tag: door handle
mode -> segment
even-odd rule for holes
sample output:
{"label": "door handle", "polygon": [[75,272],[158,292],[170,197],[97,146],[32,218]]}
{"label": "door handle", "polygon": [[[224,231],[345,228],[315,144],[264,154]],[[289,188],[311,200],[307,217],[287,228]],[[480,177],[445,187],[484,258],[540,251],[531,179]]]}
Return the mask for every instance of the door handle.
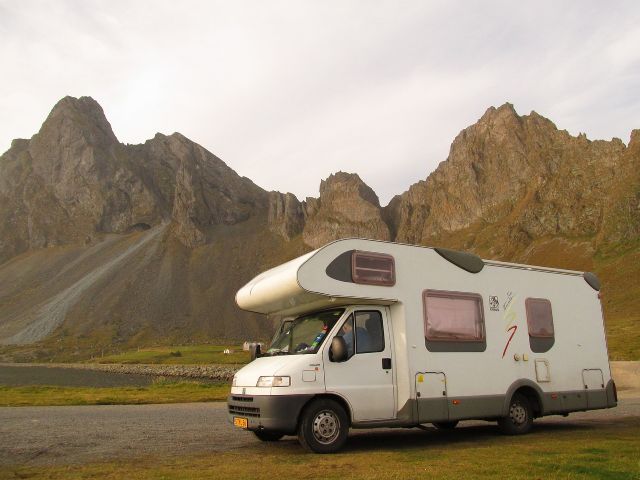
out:
{"label": "door handle", "polygon": [[391,358],[382,358],[382,368],[386,370],[392,369],[391,368]]}

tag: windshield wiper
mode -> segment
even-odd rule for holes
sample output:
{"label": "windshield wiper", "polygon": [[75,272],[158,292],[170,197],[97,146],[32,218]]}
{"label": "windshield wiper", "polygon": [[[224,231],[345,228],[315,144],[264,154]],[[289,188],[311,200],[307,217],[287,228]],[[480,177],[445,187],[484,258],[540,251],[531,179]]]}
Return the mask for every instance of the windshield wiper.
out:
{"label": "windshield wiper", "polygon": [[289,353],[288,351],[281,349],[276,349],[272,351],[268,351],[267,353],[269,356],[284,355],[288,355]]}

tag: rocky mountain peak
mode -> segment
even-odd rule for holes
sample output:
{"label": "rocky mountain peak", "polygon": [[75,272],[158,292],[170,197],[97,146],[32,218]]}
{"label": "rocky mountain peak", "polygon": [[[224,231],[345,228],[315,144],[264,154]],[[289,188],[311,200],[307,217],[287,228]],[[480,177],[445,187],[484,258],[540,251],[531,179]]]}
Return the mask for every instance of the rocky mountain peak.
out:
{"label": "rocky mountain peak", "polygon": [[43,124],[39,134],[44,136],[48,133],[58,132],[64,134],[74,133],[79,134],[90,144],[105,146],[118,142],[107,119],[101,106],[93,98],[85,96],[78,98],[66,96],[56,104]]}
{"label": "rocky mountain peak", "polygon": [[500,107],[490,106],[485,112],[480,119],[479,122],[485,122],[493,120],[500,118],[519,117],[514,107],[514,105],[508,102],[503,103]]}
{"label": "rocky mountain peak", "polygon": [[516,127],[521,122],[521,118],[517,113],[513,105],[507,102],[497,108],[493,107],[488,108],[484,114],[480,119],[475,126],[490,129],[510,129]]}
{"label": "rocky mountain peak", "polygon": [[370,187],[363,182],[357,174],[337,172],[321,182],[319,200],[307,200],[307,213],[309,217],[303,231],[303,238],[305,243],[315,248],[339,238],[350,237],[360,237],[387,240],[391,239],[389,227],[382,218],[382,213],[377,196]]}
{"label": "rocky mountain peak", "polygon": [[365,184],[357,174],[340,171],[330,175],[326,180],[321,181],[320,188],[320,201],[329,202],[333,201],[335,195],[341,196],[345,194],[349,196],[355,195],[364,201],[376,207],[380,207],[378,196],[369,186]]}
{"label": "rocky mountain peak", "polygon": [[496,109],[491,107],[477,123],[463,130],[453,142],[449,157],[423,182],[417,183],[398,199],[394,199],[387,210],[392,211],[394,229],[398,232],[396,240],[415,243],[432,244],[452,233],[474,228],[499,228],[501,235],[510,239],[502,245],[496,245],[492,255],[508,258],[534,238],[559,235],[590,236],[600,230],[607,207],[606,198],[616,182],[616,172],[625,149],[621,142],[589,141],[585,135],[573,136],[557,129],[553,122],[534,112],[527,116],[518,116],[512,105],[506,104]]}
{"label": "rocky mountain peak", "polygon": [[89,97],[76,98],[67,96],[55,105],[37,134],[33,136],[29,144],[28,150],[33,162],[34,171],[47,183],[51,184],[61,193],[65,191],[72,196],[73,192],[69,191],[76,180],[86,183],[93,179],[106,179],[113,175],[113,159],[119,144],[101,107],[95,100]]}
{"label": "rocky mountain peak", "polygon": [[33,248],[90,240],[100,233],[125,233],[142,226],[146,228],[164,222],[171,222],[177,238],[188,246],[200,245],[207,241],[207,231],[218,225],[235,225],[256,216],[267,216],[267,193],[248,179],[240,176],[212,153],[177,132],[168,136],[159,134],[142,145],[123,145],[118,142],[100,105],[90,97],[65,97],[56,104],[39,131],[31,140],[15,141],[0,163],[0,199],[6,196],[5,208],[0,207],[0,236],[6,233],[8,242],[0,242],[0,261],[8,256]]}

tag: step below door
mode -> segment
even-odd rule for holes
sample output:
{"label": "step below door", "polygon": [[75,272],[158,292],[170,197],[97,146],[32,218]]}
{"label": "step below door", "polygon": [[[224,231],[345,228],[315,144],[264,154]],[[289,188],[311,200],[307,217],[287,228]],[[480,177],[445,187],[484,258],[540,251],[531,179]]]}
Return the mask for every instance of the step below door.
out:
{"label": "step below door", "polygon": [[418,423],[425,423],[443,421],[449,420],[446,381],[446,375],[442,372],[418,372],[415,378],[417,403],[418,407]]}

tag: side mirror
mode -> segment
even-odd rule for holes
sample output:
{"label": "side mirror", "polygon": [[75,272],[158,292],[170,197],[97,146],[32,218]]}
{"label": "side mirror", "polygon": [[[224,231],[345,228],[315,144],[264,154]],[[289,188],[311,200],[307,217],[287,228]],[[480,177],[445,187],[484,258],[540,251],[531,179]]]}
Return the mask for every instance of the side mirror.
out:
{"label": "side mirror", "polygon": [[337,336],[332,339],[331,346],[329,352],[329,357],[330,361],[335,362],[345,362],[348,358],[348,351],[346,342],[342,336]]}
{"label": "side mirror", "polygon": [[255,343],[251,344],[249,349],[250,351],[250,355],[251,361],[252,361],[261,356],[261,348],[259,343]]}

